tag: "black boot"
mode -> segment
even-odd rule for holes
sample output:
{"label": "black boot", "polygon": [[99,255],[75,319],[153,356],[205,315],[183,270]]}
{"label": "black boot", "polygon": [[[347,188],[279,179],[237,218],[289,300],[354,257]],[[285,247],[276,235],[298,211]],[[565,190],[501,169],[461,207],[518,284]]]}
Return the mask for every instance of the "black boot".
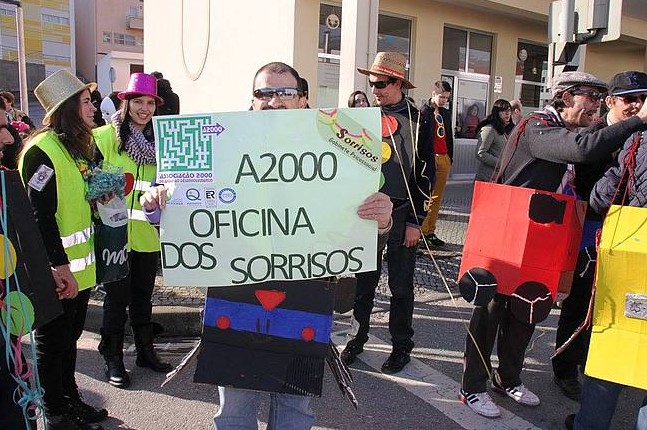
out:
{"label": "black boot", "polygon": [[104,358],[105,362],[105,373],[109,383],[114,386],[120,388],[127,388],[130,384],[130,380],[125,368],[123,361],[123,350],[124,334],[123,332],[111,335],[105,335],[101,330],[101,340],[98,349],[100,353]]}
{"label": "black boot", "polygon": [[98,409],[84,402],[78,391],[68,396],[63,396],[68,407],[68,414],[86,423],[95,423],[106,419],[108,415],[108,411],[104,408]]}
{"label": "black boot", "polygon": [[146,324],[148,325],[137,326],[133,327],[133,330],[137,352],[136,366],[147,367],[157,372],[164,373],[170,372],[173,368],[169,363],[161,361],[155,352],[153,344],[154,330],[154,324]]}

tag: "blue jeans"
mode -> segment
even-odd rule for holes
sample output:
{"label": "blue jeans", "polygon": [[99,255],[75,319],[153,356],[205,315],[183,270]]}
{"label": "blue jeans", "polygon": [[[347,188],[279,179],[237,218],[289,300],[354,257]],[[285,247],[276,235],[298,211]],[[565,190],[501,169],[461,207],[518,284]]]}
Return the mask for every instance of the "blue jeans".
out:
{"label": "blue jeans", "polygon": [[[585,376],[583,381],[580,410],[576,416],[574,424],[574,430],[608,430],[610,426],[616,407],[618,399],[624,385],[591,377]],[[635,430],[647,430],[647,406],[644,405],[639,412]]]}
{"label": "blue jeans", "polygon": [[[214,430],[243,430],[258,429],[257,414],[261,398],[265,393],[251,390],[247,390],[228,387],[218,387],[220,402],[220,407],[214,418]],[[310,397],[299,396],[279,393],[270,393],[270,406],[267,430],[310,430],[314,423],[315,417],[310,406]]]}

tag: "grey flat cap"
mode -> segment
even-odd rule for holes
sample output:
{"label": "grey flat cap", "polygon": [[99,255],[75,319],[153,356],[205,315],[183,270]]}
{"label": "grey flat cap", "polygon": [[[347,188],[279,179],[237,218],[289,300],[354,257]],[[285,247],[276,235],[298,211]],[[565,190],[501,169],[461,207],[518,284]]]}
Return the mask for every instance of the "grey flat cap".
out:
{"label": "grey flat cap", "polygon": [[572,71],[570,72],[564,72],[554,77],[552,82],[551,89],[552,96],[554,97],[558,94],[576,86],[589,86],[598,88],[600,91],[605,92],[608,90],[608,84],[591,74],[584,72]]}

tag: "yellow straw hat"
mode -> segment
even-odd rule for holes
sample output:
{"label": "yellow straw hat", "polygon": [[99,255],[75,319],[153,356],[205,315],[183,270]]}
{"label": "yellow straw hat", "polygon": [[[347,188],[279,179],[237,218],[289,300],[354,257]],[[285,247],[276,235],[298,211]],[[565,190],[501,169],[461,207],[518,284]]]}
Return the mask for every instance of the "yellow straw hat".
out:
{"label": "yellow straw hat", "polygon": [[39,102],[46,111],[46,114],[43,120],[43,124],[47,126],[50,125],[50,120],[51,116],[65,101],[87,89],[91,92],[95,90],[98,84],[94,83],[84,84],[69,71],[66,69],[61,69],[48,77],[35,88],[34,93]]}
{"label": "yellow straw hat", "polygon": [[408,89],[416,88],[406,77],[406,57],[400,53],[394,52],[378,52],[370,69],[361,68],[357,68],[358,72],[365,75],[374,74],[384,75],[402,80],[402,87]]}

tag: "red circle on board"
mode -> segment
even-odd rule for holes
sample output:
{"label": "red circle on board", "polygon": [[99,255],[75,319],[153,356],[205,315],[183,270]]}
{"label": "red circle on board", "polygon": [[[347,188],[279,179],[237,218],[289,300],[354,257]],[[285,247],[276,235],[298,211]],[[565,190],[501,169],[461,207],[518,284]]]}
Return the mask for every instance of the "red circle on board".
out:
{"label": "red circle on board", "polygon": [[226,316],[221,316],[217,319],[216,324],[216,326],[220,329],[225,330],[230,328],[230,319]]}
{"label": "red circle on board", "polygon": [[302,338],[306,341],[311,341],[314,339],[315,335],[315,330],[311,327],[306,327],[302,329]]}

